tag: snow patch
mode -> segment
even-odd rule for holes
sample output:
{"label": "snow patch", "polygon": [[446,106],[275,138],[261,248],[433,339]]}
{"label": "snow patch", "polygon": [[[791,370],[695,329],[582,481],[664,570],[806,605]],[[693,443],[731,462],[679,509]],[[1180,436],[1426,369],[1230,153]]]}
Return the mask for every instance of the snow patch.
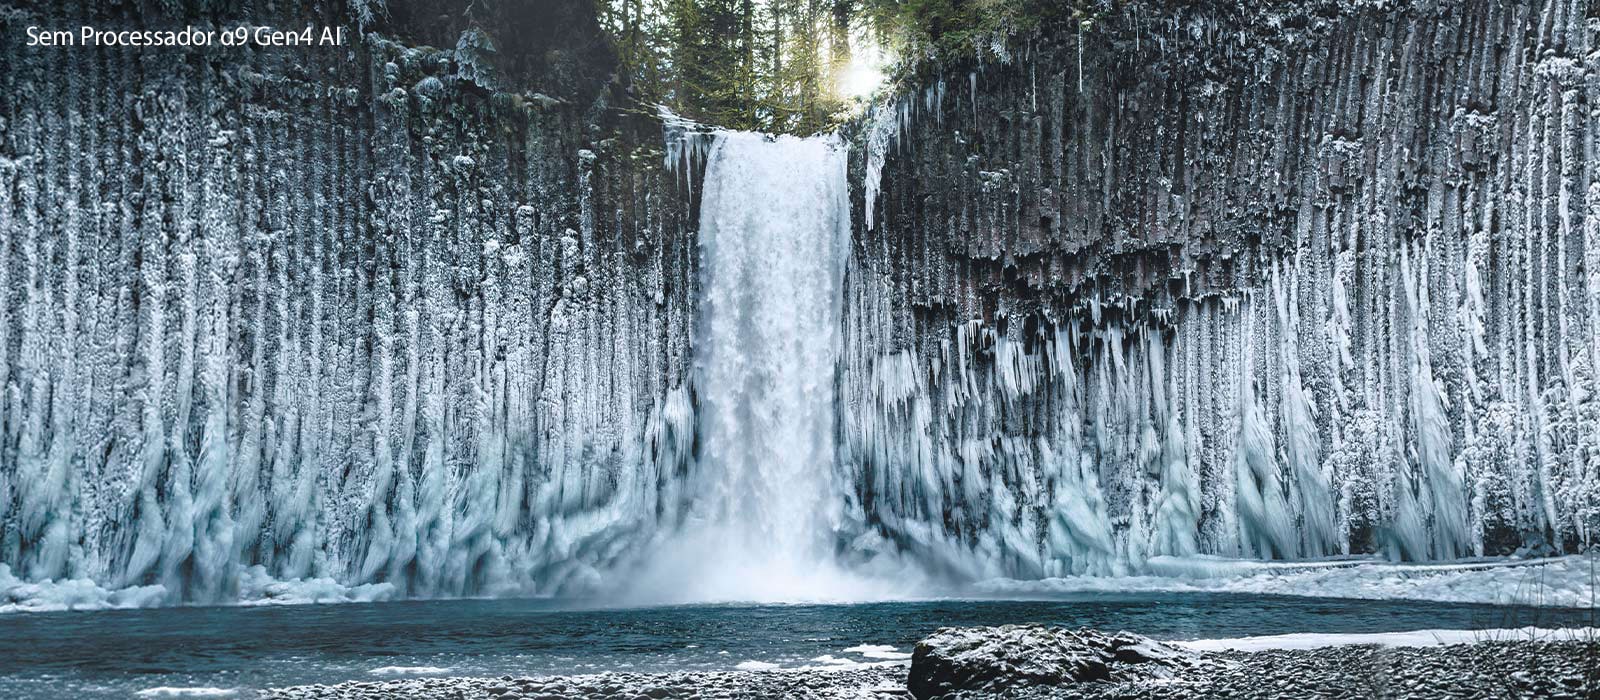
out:
{"label": "snow patch", "polygon": [[1590,579],[1592,554],[1535,560],[1491,560],[1430,564],[1390,564],[1365,559],[1300,562],[1265,562],[1232,560],[1214,557],[1152,557],[1146,564],[1148,575],[1116,576],[1074,576],[1036,580],[990,579],[975,586],[980,592],[1008,596],[1086,592],[1204,592],[1379,600],[1410,600],[1438,602],[1584,608],[1596,605],[1598,597]]}
{"label": "snow patch", "polygon": [[1391,647],[1419,647],[1474,643],[1484,641],[1592,641],[1600,638],[1600,628],[1541,628],[1531,627],[1473,630],[1433,629],[1388,633],[1357,633],[1337,634],[1303,633],[1235,638],[1168,642],[1196,651],[1225,651],[1302,650],[1347,645],[1377,645]]}

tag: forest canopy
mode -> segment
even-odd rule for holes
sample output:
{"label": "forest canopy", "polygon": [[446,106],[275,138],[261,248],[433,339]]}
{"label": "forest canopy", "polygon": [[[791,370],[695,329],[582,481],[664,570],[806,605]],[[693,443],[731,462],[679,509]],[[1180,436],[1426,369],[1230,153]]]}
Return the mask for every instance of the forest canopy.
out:
{"label": "forest canopy", "polygon": [[683,115],[711,124],[779,133],[809,133],[824,129],[900,62],[968,55],[1015,36],[1088,16],[1111,6],[1111,0],[596,0],[601,24],[612,40],[621,68],[636,100],[642,105],[662,104]]}

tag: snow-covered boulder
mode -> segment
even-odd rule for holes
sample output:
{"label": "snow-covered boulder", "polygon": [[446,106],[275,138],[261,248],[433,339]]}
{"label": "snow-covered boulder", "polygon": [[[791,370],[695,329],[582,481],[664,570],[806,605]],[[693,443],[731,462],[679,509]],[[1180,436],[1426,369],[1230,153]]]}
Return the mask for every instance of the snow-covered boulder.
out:
{"label": "snow-covered boulder", "polygon": [[1126,632],[1109,634],[1089,629],[1072,630],[1035,625],[1008,625],[999,627],[943,628],[916,644],[908,679],[908,689],[917,699],[939,697],[955,691],[998,691],[1008,688],[1169,676],[1175,671],[1204,663],[1197,653]]}

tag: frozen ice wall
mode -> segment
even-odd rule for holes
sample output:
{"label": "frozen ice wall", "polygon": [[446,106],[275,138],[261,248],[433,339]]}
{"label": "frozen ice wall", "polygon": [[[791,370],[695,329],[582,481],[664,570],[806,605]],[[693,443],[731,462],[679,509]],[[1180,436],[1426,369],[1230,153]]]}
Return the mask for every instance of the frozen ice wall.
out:
{"label": "frozen ice wall", "polygon": [[1407,560],[1581,549],[1600,540],[1600,406],[1594,378],[1600,359],[1600,57],[1600,30],[1590,4],[1555,0],[1529,3],[1237,4],[1130,5],[1076,36],[1026,44],[932,74],[875,112],[854,170],[872,210],[856,233],[846,288],[843,457],[861,500],[851,510],[863,530],[946,570],[976,576],[1122,572],[1155,555],[1211,554],[1276,559],[1373,552]]}
{"label": "frozen ice wall", "polygon": [[[679,503],[667,484],[687,468],[694,431],[688,360],[695,290],[693,222],[680,189],[633,145],[593,138],[601,97],[538,84],[518,93],[485,90],[486,70],[470,40],[453,49],[411,48],[371,34],[347,48],[153,53],[130,50],[0,47],[0,361],[0,564],[23,581],[89,579],[106,589],[158,585],[155,599],[209,601],[376,583],[364,596],[547,593],[590,587],[616,561],[630,559]],[[650,123],[646,143],[659,150],[659,125]]]}

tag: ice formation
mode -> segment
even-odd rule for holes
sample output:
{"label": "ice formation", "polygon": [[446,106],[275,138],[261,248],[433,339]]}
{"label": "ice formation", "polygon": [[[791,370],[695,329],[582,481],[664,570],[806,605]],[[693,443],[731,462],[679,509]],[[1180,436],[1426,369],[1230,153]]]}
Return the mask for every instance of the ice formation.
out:
{"label": "ice formation", "polygon": [[543,96],[481,96],[467,57],[366,37],[355,61],[323,58],[310,76],[289,56],[150,62],[148,73],[129,74],[127,55],[53,54],[2,48],[9,71],[0,180],[0,606],[34,607],[225,601],[364,600],[405,597],[551,593],[585,587],[645,546],[658,519],[670,519],[680,496],[670,488],[692,453],[694,412],[686,373],[694,306],[693,243],[659,167],[623,172],[619,156],[584,138],[586,121]]}
{"label": "ice formation", "polygon": [[[338,60],[274,54],[128,64],[126,55],[0,47],[0,237],[0,610],[226,601],[285,602],[616,590],[620,582],[666,580],[661,595],[683,599],[886,595],[880,572],[966,580],[1179,581],[1199,557],[1292,562],[1365,553],[1403,562],[1580,551],[1600,539],[1600,187],[1593,105],[1600,103],[1592,19],[1578,0],[1340,6],[1321,12],[1290,4],[1152,6],[1145,2],[993,67],[954,65],[874,107],[859,144],[716,132],[664,114],[666,145],[591,123],[608,105],[505,89],[476,36],[429,50],[370,34]],[[1279,585],[1340,587],[1309,573]]]}
{"label": "ice formation", "polygon": [[[1201,554],[1246,559],[1301,560],[1369,552],[1401,562],[1581,551],[1594,547],[1600,526],[1600,433],[1593,374],[1600,355],[1594,264],[1600,248],[1594,144],[1594,26],[1577,3],[1559,0],[1506,9],[1402,3],[1414,17],[1350,10],[1319,18],[1297,6],[1241,6],[1243,27],[1193,5],[1114,15],[1014,66],[988,66],[980,86],[958,91],[935,119],[895,120],[905,96],[876,112],[861,170],[871,228],[857,233],[846,290],[843,384],[845,482],[859,484],[850,512],[869,538],[937,569],[980,579],[1140,575],[1155,558]],[[1396,106],[1413,104],[1440,117],[1420,118]]]}
{"label": "ice formation", "polygon": [[[1306,351],[1294,300],[1297,270],[1285,267],[1260,293],[1184,307],[1166,329],[1071,321],[1032,337],[1014,337],[978,321],[959,326],[944,338],[923,336],[915,346],[877,354],[870,349],[900,332],[887,319],[894,292],[865,283],[851,286],[844,372],[846,481],[859,484],[861,519],[920,559],[976,577],[1128,573],[1152,556],[1207,554],[1264,559],[1300,559],[1367,551],[1369,546],[1396,560],[1446,560],[1485,553],[1487,528],[1468,528],[1469,520],[1527,518],[1514,527],[1534,533],[1546,522],[1585,543],[1594,519],[1595,472],[1586,451],[1542,453],[1535,442],[1524,442],[1521,465],[1472,464],[1455,434],[1428,355],[1429,327],[1415,321],[1370,359],[1394,368],[1400,396],[1386,399],[1380,411],[1309,396],[1299,357],[1332,358],[1347,339],[1321,329],[1314,335],[1336,352]],[[1465,469],[1510,471],[1466,480]],[[1424,304],[1411,278],[1403,276],[1413,303]],[[1538,433],[1526,428],[1501,439],[1529,440]],[[1486,506],[1483,494],[1497,494],[1504,506]]]}

